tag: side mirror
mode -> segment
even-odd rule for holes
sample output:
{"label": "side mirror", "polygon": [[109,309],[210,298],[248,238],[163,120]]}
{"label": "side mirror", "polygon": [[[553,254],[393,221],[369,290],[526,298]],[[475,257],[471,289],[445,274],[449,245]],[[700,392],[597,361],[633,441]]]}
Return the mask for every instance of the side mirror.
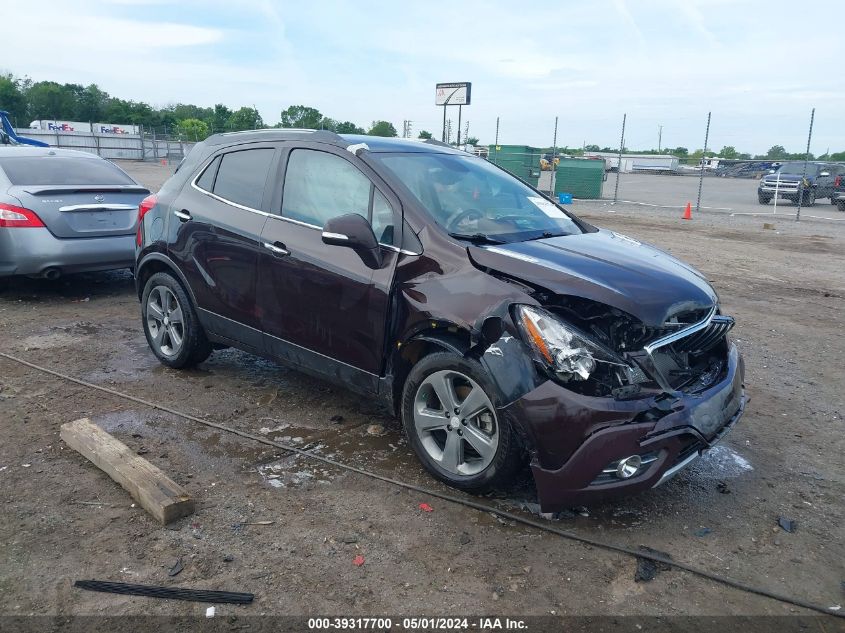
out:
{"label": "side mirror", "polygon": [[347,214],[330,219],[325,223],[322,234],[322,241],[326,244],[351,248],[356,251],[366,265],[374,270],[382,266],[382,252],[371,226],[368,220],[359,214]]}

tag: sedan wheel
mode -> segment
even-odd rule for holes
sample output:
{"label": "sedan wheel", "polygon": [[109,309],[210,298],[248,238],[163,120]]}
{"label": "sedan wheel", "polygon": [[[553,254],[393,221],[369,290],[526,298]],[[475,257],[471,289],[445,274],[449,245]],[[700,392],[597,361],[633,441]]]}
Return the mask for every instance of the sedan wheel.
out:
{"label": "sedan wheel", "polygon": [[430,457],[445,470],[456,475],[472,476],[480,473],[491,464],[498,448],[499,434],[494,407],[482,388],[468,376],[456,371],[444,370],[429,375],[418,388],[414,402],[413,416],[417,433],[423,447]]}
{"label": "sedan wheel", "polygon": [[185,334],[185,329],[182,309],[176,296],[170,289],[164,286],[156,286],[151,291],[147,301],[146,310],[146,323],[151,339],[160,352],[167,357],[177,356],[182,350]]}

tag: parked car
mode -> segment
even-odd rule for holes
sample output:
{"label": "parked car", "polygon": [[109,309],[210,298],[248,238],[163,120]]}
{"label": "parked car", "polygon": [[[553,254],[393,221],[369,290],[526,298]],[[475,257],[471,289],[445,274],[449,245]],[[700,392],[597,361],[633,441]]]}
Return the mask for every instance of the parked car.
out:
{"label": "parked car", "polygon": [[831,203],[837,205],[838,211],[845,212],[845,175],[838,175],[835,180],[833,193],[831,197]]}
{"label": "parked car", "polygon": [[758,187],[758,200],[760,204],[768,204],[776,195],[796,203],[801,195],[803,206],[813,206],[818,198],[831,198],[836,178],[845,174],[845,166],[833,164],[812,162],[806,164],[800,161],[784,163],[776,172],[767,175],[762,178]]}
{"label": "parked car", "polygon": [[159,193],[141,202],[136,274],[143,329],[152,351],[164,365],[182,369],[204,361],[216,347],[233,346],[283,362],[376,399],[401,418],[411,445],[428,472],[455,487],[475,493],[502,486],[529,460],[543,511],[658,486],[690,463],[734,426],[744,410],[743,361],[727,335],[735,321],[722,313],[716,293],[702,274],[671,256],[628,237],[590,225],[493,164],[440,143],[302,131],[273,130],[216,135],[197,145]]}
{"label": "parked car", "polygon": [[133,267],[138,204],[149,192],[113,163],[86,152],[21,146],[1,146],[0,151],[0,284],[16,274],[53,279],[68,273]]}

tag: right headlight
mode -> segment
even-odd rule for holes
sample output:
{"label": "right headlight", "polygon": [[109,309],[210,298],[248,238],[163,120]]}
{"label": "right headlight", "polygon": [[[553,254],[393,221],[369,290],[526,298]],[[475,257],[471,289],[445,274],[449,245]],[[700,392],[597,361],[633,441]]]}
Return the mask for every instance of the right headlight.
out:
{"label": "right headlight", "polygon": [[546,310],[528,305],[518,305],[515,309],[518,324],[522,331],[524,340],[534,351],[536,359],[547,366],[560,378],[565,381],[572,380],[585,381],[594,372],[598,363],[608,363],[629,369],[629,365],[616,355]]}

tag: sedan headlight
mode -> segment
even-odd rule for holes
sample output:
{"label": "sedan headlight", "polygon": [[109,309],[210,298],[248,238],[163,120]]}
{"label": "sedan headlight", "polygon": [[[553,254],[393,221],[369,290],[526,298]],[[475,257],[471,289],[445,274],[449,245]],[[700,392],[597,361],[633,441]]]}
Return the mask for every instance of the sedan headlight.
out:
{"label": "sedan headlight", "polygon": [[626,368],[629,366],[613,353],[562,321],[548,311],[528,305],[518,305],[516,309],[517,320],[523,332],[523,337],[535,353],[537,360],[545,364],[563,380],[587,380],[595,370],[598,363],[608,363]]}

